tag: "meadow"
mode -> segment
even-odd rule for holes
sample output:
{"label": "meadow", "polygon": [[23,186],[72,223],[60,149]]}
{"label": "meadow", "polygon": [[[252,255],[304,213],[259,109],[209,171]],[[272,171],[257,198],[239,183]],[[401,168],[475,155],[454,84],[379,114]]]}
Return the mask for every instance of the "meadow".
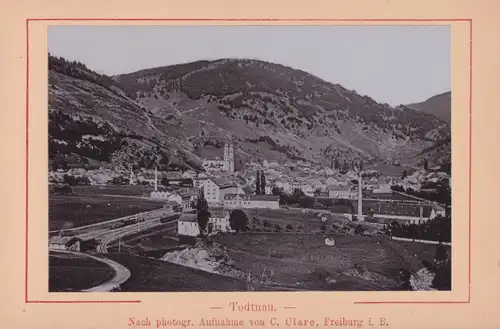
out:
{"label": "meadow", "polygon": [[233,261],[236,269],[246,272],[271,284],[276,284],[306,290],[364,291],[369,290],[399,290],[403,283],[400,279],[401,270],[414,273],[423,267],[423,261],[431,262],[435,254],[436,246],[432,245],[394,241],[385,236],[357,236],[347,235],[333,236],[336,245],[332,246],[325,245],[325,235],[275,234],[225,234],[211,237],[211,240],[224,246]]}
{"label": "meadow", "polygon": [[49,197],[49,230],[57,230],[63,228],[71,228],[100,222],[160,208],[162,207],[163,202],[154,200],[126,197],[119,197],[103,195],[73,195],[51,194]]}
{"label": "meadow", "polygon": [[108,281],[114,276],[114,271],[109,266],[89,257],[70,254],[65,254],[54,252],[50,252],[49,257],[49,292],[65,292],[78,291],[96,286]]}

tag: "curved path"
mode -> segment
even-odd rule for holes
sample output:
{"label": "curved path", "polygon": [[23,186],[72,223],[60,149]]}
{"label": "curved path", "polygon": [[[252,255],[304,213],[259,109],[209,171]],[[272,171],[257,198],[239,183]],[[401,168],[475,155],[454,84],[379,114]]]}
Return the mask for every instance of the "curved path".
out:
{"label": "curved path", "polygon": [[107,265],[113,269],[115,273],[114,277],[110,280],[100,285],[87,289],[81,290],[84,292],[109,292],[114,289],[119,287],[122,284],[128,280],[131,274],[129,270],[122,265],[116,262],[106,258],[102,258],[93,256],[88,254],[79,252],[62,250],[53,250],[59,253],[71,254],[83,257],[88,257],[98,261]]}

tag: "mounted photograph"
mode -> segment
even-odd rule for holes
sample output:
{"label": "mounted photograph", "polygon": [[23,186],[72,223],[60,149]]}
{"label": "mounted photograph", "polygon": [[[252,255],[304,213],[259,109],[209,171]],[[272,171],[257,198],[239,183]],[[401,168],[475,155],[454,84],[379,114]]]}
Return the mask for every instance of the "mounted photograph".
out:
{"label": "mounted photograph", "polygon": [[48,260],[49,292],[358,291],[452,291],[450,26],[329,25],[162,26],[133,25],[111,26],[54,25],[48,28]]}

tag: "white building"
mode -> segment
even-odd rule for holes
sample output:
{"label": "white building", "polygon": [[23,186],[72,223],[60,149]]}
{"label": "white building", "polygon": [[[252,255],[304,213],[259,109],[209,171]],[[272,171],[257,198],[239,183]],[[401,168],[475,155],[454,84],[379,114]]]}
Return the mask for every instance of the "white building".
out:
{"label": "white building", "polygon": [[[207,235],[216,234],[220,232],[230,232],[231,230],[229,220],[229,212],[221,208],[209,208],[210,215],[205,232]],[[182,214],[178,221],[178,235],[188,237],[196,237],[200,235],[200,228],[197,219],[197,214],[193,213],[186,213]]]}
{"label": "white building", "polygon": [[222,160],[220,157],[208,158],[204,158],[202,165],[204,169],[208,172],[229,172],[234,173],[234,149],[232,143],[226,143],[224,146],[224,156]]}
{"label": "white building", "polygon": [[429,218],[432,219],[436,218],[438,215],[444,217],[446,216],[446,212],[445,208],[439,205],[434,205],[433,209],[431,211]]}
{"label": "white building", "polygon": [[230,232],[231,230],[229,219],[230,215],[228,211],[221,207],[216,208],[209,208],[210,215],[209,222],[207,226],[208,232],[210,234],[214,234],[220,232]]}
{"label": "white building", "polygon": [[356,199],[356,192],[351,190],[348,186],[329,186],[327,189],[329,198],[336,199]]}
{"label": "white building", "polygon": [[258,195],[236,194],[226,194],[224,198],[224,207],[229,208],[262,208],[279,209],[279,196],[269,195]]}
{"label": "white building", "polygon": [[373,189],[373,193],[376,194],[383,194],[390,193],[392,192],[391,187],[391,185],[386,183],[387,184],[379,184],[379,186],[378,187]]}
{"label": "white building", "polygon": [[197,214],[187,213],[183,213],[178,220],[178,227],[177,231],[179,236],[196,237],[200,235],[200,231],[197,219]]}
{"label": "white building", "polygon": [[72,236],[53,236],[49,241],[49,249],[56,250],[61,250],[80,251],[81,238],[80,240],[79,238]]}
{"label": "white building", "polygon": [[183,200],[181,195],[179,193],[172,191],[154,191],[150,193],[150,198],[161,199],[168,201],[175,202],[181,205]]}
{"label": "white building", "polygon": [[231,182],[221,178],[210,178],[203,181],[203,189],[205,198],[208,203],[219,203],[223,200],[225,195],[229,193],[234,193],[243,194],[243,190],[235,184]]}

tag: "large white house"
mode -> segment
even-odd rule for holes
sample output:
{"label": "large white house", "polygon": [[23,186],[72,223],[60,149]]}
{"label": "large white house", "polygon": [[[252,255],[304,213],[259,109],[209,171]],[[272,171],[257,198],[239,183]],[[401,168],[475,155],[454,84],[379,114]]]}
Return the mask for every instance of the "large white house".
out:
{"label": "large white house", "polygon": [[224,156],[222,160],[220,157],[208,158],[204,158],[202,165],[204,169],[208,172],[229,172],[234,173],[234,149],[232,143],[226,143],[224,146]]}
{"label": "large white house", "polygon": [[271,195],[258,195],[236,194],[226,194],[224,197],[224,207],[229,208],[262,208],[279,209],[279,196]]}
{"label": "large white house", "polygon": [[205,198],[208,203],[219,203],[223,200],[225,195],[229,193],[243,193],[243,190],[234,183],[229,181],[222,178],[210,178],[203,181],[203,189]]}

